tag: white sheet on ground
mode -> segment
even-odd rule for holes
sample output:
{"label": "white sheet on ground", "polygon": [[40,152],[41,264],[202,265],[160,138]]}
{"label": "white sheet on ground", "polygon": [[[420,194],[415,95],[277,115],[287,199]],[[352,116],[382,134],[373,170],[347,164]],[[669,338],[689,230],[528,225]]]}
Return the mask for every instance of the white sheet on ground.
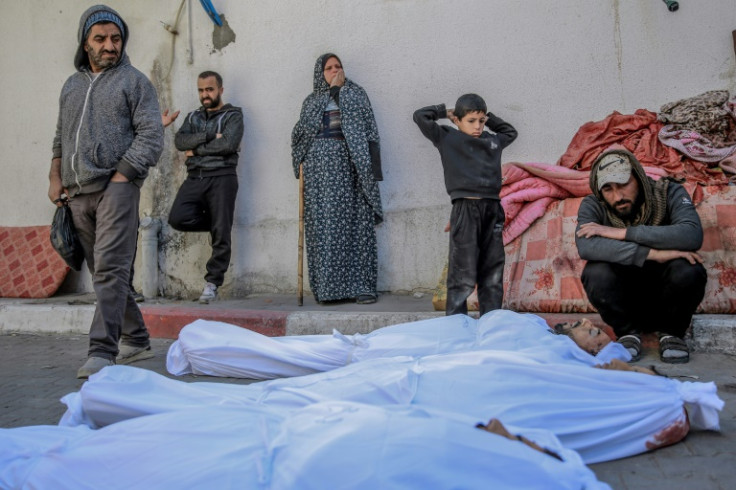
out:
{"label": "white sheet on ground", "polygon": [[174,375],[192,374],[257,379],[267,379],[298,376],[331,370],[357,361],[401,355],[416,357],[438,354],[485,349],[516,351],[560,361],[568,361],[591,365],[608,362],[612,359],[631,360],[627,350],[617,343],[611,343],[596,356],[592,356],[576,346],[566,335],[553,335],[544,319],[532,314],[521,314],[506,310],[494,310],[477,320],[465,315],[457,315],[401,324],[378,329],[366,335],[358,334],[347,336],[334,331],[332,336],[320,335],[268,337],[246,329],[219,322],[198,320],[181,329],[178,340],[171,345],[167,357],[167,370]]}
{"label": "white sheet on ground", "polygon": [[429,356],[419,359],[400,357],[372,359],[327,372],[293,378],[273,380],[244,386],[213,383],[185,383],[132,367],[116,366],[105,368],[84,384],[80,392],[68,395],[62,400],[70,407],[60,423],[66,425],[82,423],[97,427],[148,414],[186,409],[201,405],[260,405],[296,409],[312,403],[334,400],[352,401],[380,406],[409,405],[432,408],[485,420],[493,417],[519,426],[552,430],[566,447],[577,450],[588,464],[625,457],[679,441],[689,429],[684,409],[686,405],[699,415],[691,420],[695,428],[718,430],[718,412],[723,406],[713,383],[685,382],[637,373],[601,370],[579,365],[546,363],[514,352],[474,351],[464,353]]}
{"label": "white sheet on ground", "polygon": [[100,489],[158,488],[319,489],[435,488],[502,489],[609,489],[583,463],[576,453],[564,448],[549,431],[508,428],[561,455],[564,462],[511,440],[474,428],[476,420],[406,407],[383,408],[347,402],[314,404],[287,414],[268,406],[230,407],[212,406],[153,415],[120,422],[96,431],[81,426],[76,428],[48,426],[0,429],[0,488]]}

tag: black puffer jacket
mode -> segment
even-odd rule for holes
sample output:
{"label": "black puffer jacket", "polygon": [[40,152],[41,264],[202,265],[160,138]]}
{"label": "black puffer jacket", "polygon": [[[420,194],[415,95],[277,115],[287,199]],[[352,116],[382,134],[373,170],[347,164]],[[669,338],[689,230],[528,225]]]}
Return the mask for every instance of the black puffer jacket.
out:
{"label": "black puffer jacket", "polygon": [[[216,111],[207,111],[203,106],[190,113],[177,133],[175,139],[175,145],[178,150],[183,151],[191,150],[195,154],[185,161],[189,172],[202,170],[209,171],[236,166],[244,131],[242,109],[226,103],[222,108]],[[222,138],[216,138],[217,133],[222,134]]]}

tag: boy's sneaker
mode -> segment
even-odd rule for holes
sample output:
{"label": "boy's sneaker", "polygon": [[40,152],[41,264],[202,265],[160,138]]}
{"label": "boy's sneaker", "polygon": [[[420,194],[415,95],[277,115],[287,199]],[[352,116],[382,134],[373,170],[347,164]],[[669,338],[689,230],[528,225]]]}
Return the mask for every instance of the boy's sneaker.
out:
{"label": "boy's sneaker", "polygon": [[217,296],[217,286],[213,284],[208,282],[205,286],[202,293],[199,298],[199,303],[204,304],[208,304],[212,301],[216,300]]}
{"label": "boy's sneaker", "polygon": [[154,354],[150,346],[141,347],[125,345],[124,344],[119,346],[119,353],[116,359],[116,364],[129,364],[138,361],[154,357]]}
{"label": "boy's sneaker", "polygon": [[100,371],[105,367],[114,365],[116,363],[113,361],[105,358],[95,357],[89,357],[83,366],[78,369],[77,376],[78,379],[86,379],[90,376]]}

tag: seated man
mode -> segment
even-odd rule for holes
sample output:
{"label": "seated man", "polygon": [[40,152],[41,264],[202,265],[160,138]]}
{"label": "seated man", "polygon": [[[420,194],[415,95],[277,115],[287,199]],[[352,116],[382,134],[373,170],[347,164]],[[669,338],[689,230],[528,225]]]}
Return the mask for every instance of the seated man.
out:
{"label": "seated man", "polygon": [[624,148],[604,152],[591,167],[590,182],[592,193],[583,200],[579,209],[576,243],[580,257],[588,261],[582,273],[582,280],[587,296],[606,323],[613,327],[619,342],[629,350],[635,362],[641,355],[641,334],[645,332],[659,332],[661,361],[672,363],[683,363],[689,360],[688,346],[683,339],[698,305],[704,297],[706,274],[701,256],[696,253],[703,241],[703,229],[689,195],[683,187],[666,178],[655,182],[646,175],[639,161]]}

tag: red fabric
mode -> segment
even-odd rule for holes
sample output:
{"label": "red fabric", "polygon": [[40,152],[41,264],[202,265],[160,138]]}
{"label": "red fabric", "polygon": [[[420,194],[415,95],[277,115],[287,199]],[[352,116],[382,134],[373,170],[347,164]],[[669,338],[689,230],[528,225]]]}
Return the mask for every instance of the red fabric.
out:
{"label": "red fabric", "polygon": [[[657,114],[644,109],[639,109],[632,115],[625,115],[615,111],[601,121],[587,123],[581,126],[565,152],[558,161],[558,165],[568,168],[582,170],[590,170],[595,159],[612,144],[619,144],[631,151],[644,166],[656,166],[666,171],[669,176],[703,185],[720,185],[728,183],[728,179],[720,169],[709,169],[706,164],[686,158],[674,149],[661,143],[657,135],[664,124],[657,120]],[[698,203],[702,192],[698,192],[693,198]]]}
{"label": "red fabric", "polygon": [[31,226],[29,227],[0,227],[0,296],[18,298],[45,298],[54,294],[62,283],[70,269],[51,245],[49,236],[50,232],[50,226]]}
{"label": "red fabric", "polygon": [[544,214],[548,205],[558,200],[573,196],[578,192],[590,192],[587,182],[587,172],[580,172],[557,166],[538,164],[509,163],[503,166],[503,184],[500,196],[506,217],[503,233],[503,239],[504,245],[509,243],[523,233],[533,222]]}

